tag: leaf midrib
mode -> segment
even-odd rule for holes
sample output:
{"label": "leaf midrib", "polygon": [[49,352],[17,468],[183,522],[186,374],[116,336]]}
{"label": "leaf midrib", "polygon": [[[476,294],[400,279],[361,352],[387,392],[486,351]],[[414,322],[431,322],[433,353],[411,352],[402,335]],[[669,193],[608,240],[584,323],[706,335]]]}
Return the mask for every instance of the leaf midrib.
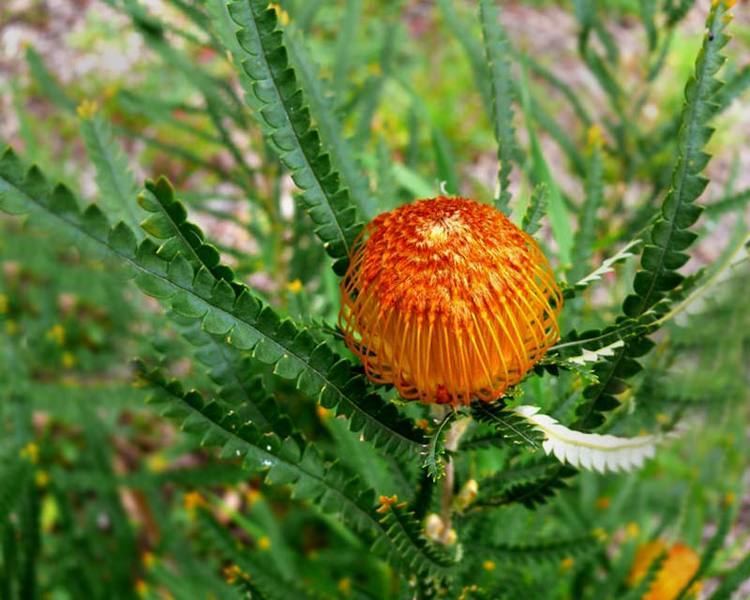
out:
{"label": "leaf midrib", "polygon": [[[689,176],[688,169],[692,154],[695,150],[694,133],[699,121],[697,106],[708,100],[704,97],[706,83],[712,79],[706,72],[715,56],[715,52],[711,46],[707,46],[707,50],[703,57],[702,69],[695,76],[696,86],[694,101],[687,106],[689,113],[687,123],[687,132],[684,155],[678,173],[677,185],[673,187],[676,199],[676,206],[669,220],[665,219],[669,224],[669,241],[672,240],[676,227],[676,218],[685,202],[684,191],[686,181]],[[653,270],[654,275],[651,279],[647,292],[640,297],[639,314],[648,308],[655,290],[656,285],[664,271],[664,263],[666,254],[672,244],[668,243],[663,247],[659,247],[659,257],[657,269]],[[721,25],[716,32],[716,24],[719,20],[714,16],[710,32],[705,35],[713,37],[708,40],[709,44],[717,40],[718,35],[721,31]],[[709,49],[713,51],[709,53]]]}
{"label": "leaf midrib", "polygon": [[[274,93],[277,99],[277,104],[282,107],[286,125],[293,134],[295,144],[305,162],[305,167],[313,176],[314,183],[320,196],[326,199],[325,208],[335,224],[340,238],[344,246],[346,256],[350,256],[350,245],[336,214],[331,205],[328,195],[324,190],[317,173],[313,168],[297,132],[292,123],[287,106],[283,99],[272,70],[267,59],[267,50],[257,25],[255,9],[252,0],[245,0],[248,4],[248,8],[252,18],[252,25],[257,42],[261,50],[260,58],[268,75],[268,79],[272,84]],[[245,25],[235,22],[240,28],[246,29]],[[266,106],[272,106],[272,103],[264,103],[260,100]],[[289,151],[284,151],[282,156],[288,155]],[[234,22],[234,17],[230,13],[230,16]],[[301,189],[304,196],[306,190]],[[269,122],[269,127],[274,128]],[[311,125],[308,131],[313,129]],[[248,52],[244,47],[243,51]]]}
{"label": "leaf midrib", "polygon": [[[132,186],[121,180],[112,163],[116,158],[105,151],[105,145],[102,138],[105,133],[101,130],[107,125],[96,117],[91,121],[93,136],[93,140],[101,157],[106,170],[105,176],[108,176],[119,198],[121,204],[132,220],[131,223],[136,227],[139,222],[138,216],[128,199],[128,195],[122,188],[123,185],[131,188],[131,192],[135,190],[135,186],[133,182]],[[118,151],[119,147],[114,145],[113,150],[114,154]]]}
{"label": "leaf midrib", "polygon": [[[220,423],[206,415],[186,402],[163,385],[157,384],[160,389],[186,406],[191,412],[211,425],[221,430],[223,434],[241,444],[251,447],[257,452],[271,460],[282,463],[303,475],[317,481],[328,490],[334,493],[368,521],[375,530],[380,532],[397,554],[403,558],[403,553],[395,541],[388,533],[382,522],[373,516],[371,512],[363,509],[356,501],[334,486],[324,477],[305,469],[302,462],[298,463],[288,461],[278,454],[274,454],[228,430]],[[442,571],[445,567],[436,562],[424,552],[418,552],[422,559],[429,562],[435,571]],[[410,540],[415,548],[419,548],[411,539],[402,523],[397,519],[399,527]],[[307,446],[302,446],[299,452],[302,457]]]}
{"label": "leaf midrib", "polygon": [[[125,261],[141,272],[158,278],[173,288],[187,293],[213,309],[221,312],[235,322],[244,324],[259,334],[259,336],[281,349],[283,353],[294,358],[303,364],[304,368],[319,376],[329,388],[333,389],[341,399],[346,401],[358,413],[368,421],[372,423],[379,429],[388,431],[391,436],[399,439],[401,443],[405,443],[421,452],[424,445],[387,426],[365,411],[356,403],[345,394],[342,388],[332,381],[323,373],[307,362],[297,353],[265,334],[253,325],[195,293],[191,288],[187,288],[172,281],[160,273],[150,270],[139,263],[132,257],[122,254],[108,245],[106,241],[98,238],[74,222],[57,213],[50,210],[43,204],[33,199],[24,191],[1,175],[0,181],[4,181],[45,214],[50,215],[107,249],[112,254]],[[249,288],[242,287],[249,292]]]}

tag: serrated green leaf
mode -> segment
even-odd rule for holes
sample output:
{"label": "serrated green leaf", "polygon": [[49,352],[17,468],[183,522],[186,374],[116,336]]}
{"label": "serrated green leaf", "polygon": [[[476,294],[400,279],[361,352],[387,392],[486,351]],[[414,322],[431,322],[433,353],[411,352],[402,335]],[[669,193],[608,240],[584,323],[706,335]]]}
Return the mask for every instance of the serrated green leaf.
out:
{"label": "serrated green leaf", "polygon": [[[340,187],[338,176],[331,168],[316,130],[312,127],[309,113],[302,92],[297,84],[295,72],[288,62],[282,34],[277,28],[276,13],[260,0],[239,0],[229,4],[229,14],[240,29],[237,36],[242,51],[235,54],[236,65],[241,65],[240,78],[246,93],[246,100],[251,107],[256,109],[260,124],[268,138],[272,139],[282,162],[291,172],[294,182],[302,191],[298,198],[314,223],[316,233],[334,262],[337,273],[343,276],[353,242],[361,227],[356,208],[345,189]],[[225,41],[228,49],[238,51],[234,41]]]}

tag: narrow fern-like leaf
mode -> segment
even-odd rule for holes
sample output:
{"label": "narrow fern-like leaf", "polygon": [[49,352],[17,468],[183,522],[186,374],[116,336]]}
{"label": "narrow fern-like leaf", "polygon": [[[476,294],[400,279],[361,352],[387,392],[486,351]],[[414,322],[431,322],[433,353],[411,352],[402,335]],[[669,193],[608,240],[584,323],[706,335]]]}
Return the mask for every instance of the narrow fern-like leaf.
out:
{"label": "narrow fern-like leaf", "polygon": [[623,307],[625,313],[631,317],[642,314],[662,298],[664,293],[677,287],[684,277],[676,271],[690,258],[684,252],[695,240],[696,234],[689,230],[703,211],[695,202],[704,190],[708,182],[701,174],[710,158],[703,150],[714,131],[707,124],[719,107],[715,100],[722,84],[715,78],[724,61],[721,50],[730,40],[725,31],[727,21],[727,5],[722,1],[713,5],[708,17],[703,45],[697,59],[694,72],[685,88],[685,103],[678,135],[677,158],[672,177],[672,182],[657,219],[649,231],[648,242],[642,250],[641,267],[634,280],[634,293],[625,300]]}
{"label": "narrow fern-like leaf", "polygon": [[444,437],[446,430],[455,419],[457,414],[454,410],[445,415],[435,428],[434,431],[430,434],[423,466],[434,482],[443,477],[445,473],[445,460],[446,450],[444,441]]}
{"label": "narrow fern-like leaf", "polygon": [[99,203],[116,222],[122,220],[134,229],[138,238],[142,240],[143,236],[137,226],[143,215],[136,202],[137,185],[127,163],[126,158],[121,148],[114,138],[110,125],[99,112],[90,112],[95,109],[83,104],[79,107],[80,129],[88,155],[96,169],[96,179],[99,190]]}
{"label": "narrow fern-like leaf", "polygon": [[688,597],[694,585],[704,577],[712,565],[717,554],[721,549],[732,528],[736,512],[732,506],[724,506],[720,512],[719,522],[715,532],[711,538],[702,554],[699,566],[692,576],[683,586],[675,596],[675,600],[682,600]]}
{"label": "narrow fern-like leaf", "polygon": [[750,201],[750,187],[739,192],[724,196],[709,204],[705,208],[707,214],[714,218],[716,218],[727,212],[741,211]]}
{"label": "narrow fern-like leaf", "polygon": [[551,471],[560,469],[559,462],[554,458],[546,456],[540,457],[535,454],[531,458],[521,459],[517,462],[507,465],[501,470],[489,477],[479,480],[479,500],[498,494],[512,487],[536,482],[541,478],[549,475]]}
{"label": "narrow fern-like leaf", "polygon": [[195,358],[205,366],[212,381],[218,386],[218,397],[228,406],[234,407],[239,413],[248,417],[264,431],[271,431],[283,437],[289,436],[293,429],[289,417],[283,412],[266,389],[261,378],[257,373],[257,365],[253,365],[252,360],[218,338],[209,334],[202,329],[199,323],[171,312],[170,316],[182,335],[195,349]]}
{"label": "narrow fern-like leaf", "polygon": [[487,67],[486,56],[472,31],[456,12],[452,0],[437,0],[445,25],[457,39],[465,51],[471,67],[476,86],[480,93],[488,118],[492,120],[492,88]]}
{"label": "narrow fern-like leaf", "polygon": [[722,88],[717,94],[715,100],[718,105],[718,112],[722,112],[732,104],[732,102],[742,96],[750,87],[750,65],[746,65],[731,76],[724,84]]}
{"label": "narrow fern-like leaf", "polygon": [[198,535],[214,548],[227,560],[239,568],[238,583],[242,589],[251,593],[248,597],[254,600],[286,600],[293,598],[303,600],[310,600],[320,598],[317,594],[306,586],[303,581],[292,580],[280,573],[270,559],[237,547],[237,541],[223,524],[219,524],[206,510],[201,509],[197,516],[200,526]]}
{"label": "narrow fern-like leaf", "polygon": [[[390,561],[399,563],[402,569],[415,570],[419,573],[427,574],[436,579],[440,579],[448,574],[448,570],[454,563],[453,559],[441,548],[430,542],[424,536],[422,526],[412,513],[401,504],[396,503],[388,505],[383,505],[378,509],[382,516],[380,520],[381,526],[387,530],[394,541],[390,550],[385,548],[382,538],[375,543],[373,550],[388,556]],[[410,555],[403,550],[415,548],[419,550]],[[402,548],[400,555],[393,555],[393,549]]]}
{"label": "narrow fern-like leaf", "polygon": [[527,69],[548,83],[562,94],[570,104],[583,125],[588,127],[592,124],[592,119],[586,108],[581,104],[580,94],[553,72],[523,52],[516,51],[515,58]]}
{"label": "narrow fern-like leaf", "polygon": [[667,0],[664,9],[667,20],[666,25],[671,28],[685,17],[695,3],[695,0]]}
{"label": "narrow fern-like leaf", "polygon": [[368,177],[356,159],[352,144],[341,132],[341,126],[334,113],[331,99],[327,98],[316,67],[312,61],[301,37],[292,29],[285,37],[286,47],[309,103],[311,111],[314,115],[323,141],[330,154],[334,164],[340,174],[342,186],[349,189],[353,199],[363,214],[368,218],[374,217],[378,209],[370,192]]}
{"label": "narrow fern-like leaf", "polygon": [[346,0],[336,46],[333,69],[333,90],[337,98],[343,97],[346,87],[346,81],[352,56],[356,32],[362,15],[362,0]]}
{"label": "narrow fern-like leaf", "polygon": [[[472,407],[472,414],[478,421],[486,423],[494,428],[496,434],[492,436],[492,440],[500,440],[506,444],[508,443],[521,446],[539,447],[541,439],[539,432],[523,417],[512,410],[500,405],[490,405],[483,403],[475,403]],[[475,445],[478,440],[474,440]]]}
{"label": "narrow fern-like leaf", "polygon": [[522,221],[522,229],[531,235],[537,232],[541,226],[541,221],[546,214],[548,198],[548,189],[545,183],[541,183],[534,188],[527,210]]}
{"label": "narrow fern-like leaf", "polygon": [[480,495],[474,504],[476,508],[507,506],[514,504],[520,504],[529,509],[533,509],[552,500],[560,491],[568,487],[568,480],[579,472],[575,468],[562,465],[554,459],[550,459],[554,462],[546,462],[538,461],[532,464],[521,474],[516,470],[510,469],[506,478],[502,472],[498,476],[496,481],[480,482]]}
{"label": "narrow fern-like leaf", "polygon": [[572,264],[570,274],[570,281],[577,281],[583,277],[588,268],[592,250],[594,246],[597,222],[597,212],[603,201],[603,174],[602,141],[601,134],[597,126],[589,129],[589,153],[586,171],[586,193],[579,221],[578,230],[575,236],[572,251]]}
{"label": "narrow fern-like leaf", "polygon": [[167,381],[160,372],[146,369],[142,365],[138,368],[140,377],[155,391],[149,402],[164,405],[166,415],[180,422],[183,430],[200,438],[201,444],[220,448],[222,458],[241,459],[244,467],[251,471],[264,473],[266,483],[278,485],[292,484],[293,497],[315,503],[324,511],[342,517],[351,528],[374,539],[373,550],[395,564],[399,568],[415,567],[422,575],[440,575],[452,562],[444,558],[414,531],[415,525],[406,512],[399,512],[399,526],[394,528],[388,518],[379,518],[374,509],[375,499],[373,491],[365,487],[357,477],[353,478],[337,464],[326,465],[315,447],[296,437],[283,438],[258,430],[251,422],[244,422],[235,412],[225,412],[215,401],[207,401],[195,391],[185,392],[177,381]]}
{"label": "narrow fern-like leaf", "polygon": [[723,575],[720,585],[709,598],[709,600],[731,600],[734,595],[740,586],[746,583],[750,578],[750,552],[745,557],[727,572]]}
{"label": "narrow fern-like leaf", "polygon": [[531,96],[525,75],[522,71],[519,85],[521,99],[529,141],[531,161],[531,179],[537,185],[542,184],[546,186],[548,195],[547,212],[551,228],[558,247],[558,254],[561,264],[567,269],[571,259],[571,250],[573,238],[568,212],[562,195],[542,151],[541,145],[533,119],[534,113]]}
{"label": "narrow fern-like leaf", "polygon": [[495,203],[497,208],[507,214],[511,195],[509,190],[513,156],[516,143],[513,125],[513,87],[509,57],[509,42],[500,22],[498,12],[495,3],[488,0],[480,0],[479,10],[486,57],[491,80],[493,129],[498,147],[497,156],[500,164],[498,176],[499,190]]}
{"label": "narrow fern-like leaf", "polygon": [[658,31],[655,22],[655,3],[648,0],[639,0],[639,8],[640,16],[647,34],[649,51],[653,52],[657,48],[658,42]]}
{"label": "narrow fern-like leaf", "polygon": [[201,322],[204,330],[225,340],[240,351],[251,351],[255,360],[274,367],[274,373],[281,378],[293,380],[301,391],[337,413],[349,416],[352,431],[362,431],[365,438],[398,454],[410,451],[421,455],[424,448],[424,436],[411,422],[403,418],[393,404],[387,403],[369,389],[364,376],[350,362],[339,357],[324,343],[318,342],[308,331],[299,328],[289,320],[282,321],[275,312],[261,301],[245,286],[234,287],[224,280],[217,281],[204,266],[195,271],[189,262],[180,252],[169,262],[158,256],[158,249],[148,238],[137,247],[134,235],[122,222],[110,231],[105,217],[94,204],[80,214],[75,198],[67,188],[60,186],[51,191],[39,169],[32,168],[26,176],[13,151],[8,150],[0,159],[0,210],[16,213],[30,213],[59,225],[79,243],[117,261],[130,272],[143,292],[156,298],[180,315]]}
{"label": "narrow fern-like leaf", "polygon": [[475,556],[484,558],[489,557],[495,558],[499,562],[510,562],[532,564],[543,562],[557,561],[567,557],[580,556],[592,553],[600,547],[595,538],[590,535],[566,539],[555,538],[541,541],[521,544],[499,544],[490,546],[484,545],[472,546]]}
{"label": "narrow fern-like leaf", "polygon": [[200,228],[187,220],[187,212],[183,204],[176,199],[173,187],[166,178],[162,177],[155,182],[147,180],[144,190],[138,195],[138,204],[151,215],[140,224],[146,232],[161,243],[156,253],[165,260],[171,261],[179,252],[187,259],[195,270],[205,268],[216,280],[223,279],[232,283],[235,275],[230,268],[220,264],[220,254],[214,246],[206,242],[204,235]]}
{"label": "narrow fern-like leaf", "polygon": [[30,45],[26,51],[26,60],[29,66],[30,74],[46,98],[50,100],[58,107],[69,112],[73,112],[76,107],[76,103],[63,88],[52,73],[48,69],[39,53]]}
{"label": "narrow fern-like leaf", "polygon": [[[634,293],[627,297],[622,305],[625,315],[639,317],[655,307],[682,283],[684,288],[684,277],[676,271],[690,258],[683,251],[693,243],[697,235],[688,229],[699,217],[701,209],[693,203],[702,192],[707,182],[700,174],[710,158],[701,150],[711,135],[711,129],[706,125],[717,109],[715,98],[722,85],[715,77],[724,60],[720,52],[729,39],[724,30],[729,20],[726,3],[722,1],[712,4],[702,48],[696,60],[695,71],[685,88],[685,100],[678,137],[678,154],[672,177],[672,185],[666,196],[659,215],[648,233],[648,241],[641,253],[641,268],[634,280]],[[620,405],[615,396],[628,388],[626,379],[636,372],[634,359],[648,352],[653,345],[647,338],[629,342],[612,357],[596,365],[595,372],[599,380],[584,390],[584,400],[577,409],[579,419],[575,426],[596,427],[603,422],[602,413]]]}
{"label": "narrow fern-like leaf", "polygon": [[[240,29],[236,37],[243,52],[234,58],[242,68],[240,74],[248,103],[255,111],[261,126],[300,189],[302,203],[315,225],[315,231],[334,262],[334,269],[339,276],[345,272],[354,240],[361,228],[361,221],[356,207],[346,189],[341,186],[338,173],[333,169],[329,155],[323,149],[318,132],[312,125],[311,116],[293,68],[289,64],[282,33],[277,27],[276,13],[264,0],[238,0],[229,4],[230,15]],[[227,43],[230,50],[234,44]]]}

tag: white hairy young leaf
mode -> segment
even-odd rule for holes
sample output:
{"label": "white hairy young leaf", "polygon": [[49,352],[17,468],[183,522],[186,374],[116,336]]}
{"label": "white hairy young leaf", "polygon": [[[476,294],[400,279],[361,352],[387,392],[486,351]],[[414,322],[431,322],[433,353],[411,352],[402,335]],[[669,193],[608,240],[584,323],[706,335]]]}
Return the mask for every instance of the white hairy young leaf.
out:
{"label": "white hairy young leaf", "polygon": [[613,271],[614,265],[618,264],[635,255],[632,250],[642,242],[639,238],[630,242],[615,255],[603,261],[597,269],[574,284],[573,289],[580,290],[587,288],[591,283],[599,280],[608,273]]}
{"label": "white hairy young leaf", "polygon": [[616,349],[621,347],[625,344],[623,340],[617,340],[614,342],[601,348],[594,350],[583,349],[582,354],[567,359],[567,362],[578,365],[583,365],[588,362],[592,363],[597,362],[604,357],[610,357],[614,355]]}
{"label": "white hairy young leaf", "polygon": [[642,466],[646,459],[651,458],[655,455],[656,446],[662,436],[652,435],[644,435],[631,438],[626,438],[605,434],[585,433],[569,429],[550,416],[538,413],[539,407],[524,405],[512,409],[544,434],[545,439],[542,445],[546,454],[553,454],[561,462],[577,467],[602,473],[609,471],[629,471]]}

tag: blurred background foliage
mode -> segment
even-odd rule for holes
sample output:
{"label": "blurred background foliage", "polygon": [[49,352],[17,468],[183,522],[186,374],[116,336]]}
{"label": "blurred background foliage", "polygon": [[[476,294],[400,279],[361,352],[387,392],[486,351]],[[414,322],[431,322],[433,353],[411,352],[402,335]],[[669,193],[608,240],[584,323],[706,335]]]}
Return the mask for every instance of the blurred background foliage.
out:
{"label": "blurred background foliage", "polygon": [[[410,598],[420,586],[399,577],[335,519],[246,473],[239,464],[202,449],[143,402],[149,392],[133,382],[132,357],[157,360],[188,389],[212,390],[215,386],[185,334],[109,265],[16,218],[0,219],[0,521],[2,598],[235,598],[249,591],[259,598]],[[276,308],[321,336],[332,333],[339,304],[337,282],[303,212],[295,209],[291,181],[246,107],[209,0],[8,0],[0,8],[0,140],[90,201],[111,196],[134,197],[144,179],[168,175],[188,209],[237,276]],[[750,118],[746,90],[750,85],[750,14],[738,3],[710,154],[709,185],[688,272],[708,268],[710,285],[668,321],[633,388],[625,392],[611,429],[632,434],[681,421],[680,432],[638,473],[603,475],[581,472],[533,509],[506,494],[524,476],[507,447],[480,444],[457,460],[458,481],[481,480],[476,507],[501,505],[485,518],[459,517],[463,553],[471,557],[460,588],[447,593],[467,598],[624,598],[635,593],[626,584],[637,545],[654,538],[685,542],[706,559],[702,594],[708,597],[750,549],[748,477],[748,401],[750,327],[747,260],[742,260],[750,195]],[[562,216],[549,213],[536,237],[547,247],[560,276],[574,282],[644,229],[657,209],[669,183],[684,87],[701,43],[708,2],[623,0],[558,2],[501,2],[502,22],[511,42],[517,137],[511,183],[513,216],[519,224],[535,187],[543,183]],[[290,55],[327,145],[339,144],[338,169],[367,175],[351,193],[365,217],[442,191],[489,201],[495,196],[497,162],[489,82],[476,3],[453,0],[324,1],[286,0],[276,5]],[[418,463],[376,452],[333,416],[255,365],[253,369],[306,437],[364,477],[375,492],[430,507],[415,487]],[[563,316],[563,330],[597,328],[612,323],[636,271],[631,260],[571,304]],[[583,382],[577,372],[532,379],[521,388],[562,422],[571,422]],[[92,161],[98,152],[118,168],[108,175],[97,171]],[[587,238],[576,237],[593,196]],[[425,406],[404,407],[416,419],[431,418]],[[542,472],[552,466],[537,456],[528,468]]]}

